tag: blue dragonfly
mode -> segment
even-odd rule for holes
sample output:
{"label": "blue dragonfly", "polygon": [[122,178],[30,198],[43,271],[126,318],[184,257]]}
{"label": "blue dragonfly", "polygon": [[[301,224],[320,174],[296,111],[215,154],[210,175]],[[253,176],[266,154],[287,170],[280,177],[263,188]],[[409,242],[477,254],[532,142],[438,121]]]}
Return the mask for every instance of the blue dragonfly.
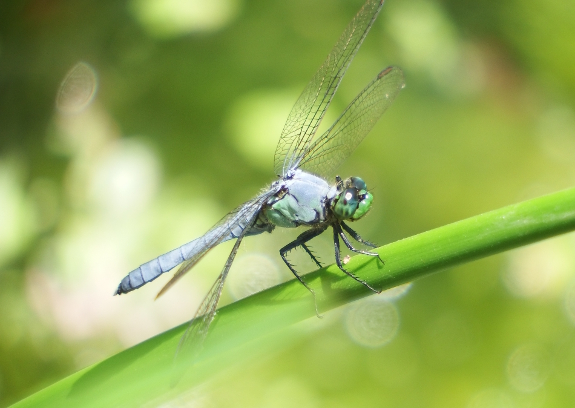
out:
{"label": "blue dragonfly", "polygon": [[404,85],[403,72],[397,67],[384,68],[351,102],[331,127],[317,138],[316,132],[345,73],[383,6],[383,0],[367,0],[346,28],[324,62],[304,89],[291,111],[281,134],[274,156],[274,169],[279,178],[258,195],[229,213],[204,235],[142,265],[123,278],[116,291],[117,295],[128,293],[148,283],[180,264],[179,268],[157,296],[160,296],[193,267],[214,247],[226,241],[235,239],[235,243],[221,273],[200,306],[181,343],[190,337],[203,342],[214,316],[227,275],[244,237],[273,231],[277,227],[286,228],[307,227],[295,240],[279,250],[280,256],[294,276],[315,296],[313,289],[309,287],[287,258],[288,252],[298,247],[303,248],[318,267],[322,266],[306,243],[332,227],[336,263],[340,270],[374,292],[380,292],[368,283],[344,268],[340,255],[340,239],[353,252],[379,257],[377,253],[354,248],[346,233],[358,242],[370,247],[376,246],[363,239],[346,223],[361,219],[371,208],[373,197],[360,177],[350,177],[344,180],[337,176],[331,185],[326,180],[360,143],[391,104]]}

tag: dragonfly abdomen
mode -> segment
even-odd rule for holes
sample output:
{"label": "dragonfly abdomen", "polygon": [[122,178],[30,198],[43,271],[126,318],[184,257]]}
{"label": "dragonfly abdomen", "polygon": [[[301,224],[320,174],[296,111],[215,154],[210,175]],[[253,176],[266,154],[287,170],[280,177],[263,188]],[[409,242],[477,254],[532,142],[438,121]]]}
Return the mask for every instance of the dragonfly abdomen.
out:
{"label": "dragonfly abdomen", "polygon": [[[154,280],[162,274],[169,271],[185,261],[214,246],[232,239],[238,238],[248,225],[250,219],[239,219],[235,225],[221,226],[209,232],[202,236],[141,265],[123,278],[115,294],[120,295],[136,289]],[[244,236],[256,235],[265,232],[271,232],[273,225],[260,223],[255,223]]]}
{"label": "dragonfly abdomen", "polygon": [[[198,245],[203,237],[200,237],[173,250],[161,255],[154,259],[141,265],[123,278],[116,292],[117,295],[127,293],[138,288],[155,279],[164,273],[169,271],[186,260],[192,257],[195,252],[195,248],[202,245]],[[225,238],[224,241],[234,237],[230,234],[230,236]]]}

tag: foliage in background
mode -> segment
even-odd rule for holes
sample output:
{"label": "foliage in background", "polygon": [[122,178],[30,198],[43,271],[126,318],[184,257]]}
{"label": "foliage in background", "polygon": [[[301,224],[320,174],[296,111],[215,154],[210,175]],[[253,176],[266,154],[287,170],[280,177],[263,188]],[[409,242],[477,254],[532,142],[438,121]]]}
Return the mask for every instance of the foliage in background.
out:
{"label": "foliage in background", "polygon": [[[119,280],[133,267],[202,233],[217,219],[272,180],[272,154],[290,106],[363,1],[331,0],[208,0],[56,1],[1,2],[0,8],[0,311],[0,406],[5,406],[73,372],[188,319],[219,270],[228,247],[218,249],[200,264],[194,274],[157,302],[151,300],[162,282],[120,299],[111,296]],[[563,2],[409,1],[389,0],[347,75],[330,110],[335,116],[380,68],[394,63],[405,71],[407,87],[339,174],[364,177],[375,197],[373,214],[356,226],[361,235],[382,244],[522,200],[574,186],[575,171],[575,5]],[[270,349],[265,357],[245,364],[188,395],[188,399],[217,406],[277,406],[283,399],[302,406],[386,405],[396,407],[566,406],[575,401],[575,237],[569,235],[456,268],[419,282],[392,303],[398,330],[385,341],[365,346],[348,326],[353,309],[326,314],[326,323],[311,322],[304,335]],[[60,81],[81,60],[92,69],[98,84],[91,105],[79,113],[55,108]],[[262,263],[276,275],[257,278],[270,284],[289,278],[276,251],[293,236],[286,232],[245,240],[243,268]],[[314,247],[325,260],[331,259],[329,239],[317,238]],[[227,301],[246,295],[240,282],[230,284]],[[308,271],[314,267],[303,257],[296,263]],[[230,276],[244,273],[238,265]],[[522,369],[533,362],[535,371]]]}

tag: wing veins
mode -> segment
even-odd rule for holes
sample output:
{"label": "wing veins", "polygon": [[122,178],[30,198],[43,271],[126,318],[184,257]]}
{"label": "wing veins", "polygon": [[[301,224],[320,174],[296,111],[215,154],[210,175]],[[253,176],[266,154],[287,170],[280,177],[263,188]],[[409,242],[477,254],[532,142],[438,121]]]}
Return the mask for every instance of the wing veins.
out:
{"label": "wing veins", "polygon": [[[160,297],[184,275],[196,265],[211,249],[219,244],[228,236],[233,233],[233,229],[249,216],[249,219],[256,215],[266,199],[275,193],[272,189],[241,205],[229,213],[225,216],[200,239],[202,239],[211,234],[203,244],[204,248],[187,260],[183,262],[179,268],[172,277],[159,292],[156,298]],[[246,225],[244,231],[250,228]]]}
{"label": "wing veins", "polygon": [[309,147],[341,81],[359,48],[363,42],[374,22],[383,4],[382,0],[368,0],[348,25],[323,63],[303,91],[289,114],[276,149],[274,163],[274,168],[277,174],[281,176],[286,174],[289,170],[295,168]]}
{"label": "wing veins", "polygon": [[399,68],[393,67],[388,67],[378,74],[354,99],[346,108],[330,128],[306,150],[297,166],[303,169],[327,176],[354,150],[370,131],[380,117],[388,108],[404,85],[403,74]]}
{"label": "wing veins", "polygon": [[219,300],[229,271],[242,241],[249,229],[254,223],[258,214],[254,214],[250,220],[247,227],[245,228],[237,239],[227,259],[222,271],[212,286],[210,290],[200,305],[179,343],[176,355],[187,349],[188,358],[194,358],[201,350],[204,341],[208,333],[208,330],[215,316]]}

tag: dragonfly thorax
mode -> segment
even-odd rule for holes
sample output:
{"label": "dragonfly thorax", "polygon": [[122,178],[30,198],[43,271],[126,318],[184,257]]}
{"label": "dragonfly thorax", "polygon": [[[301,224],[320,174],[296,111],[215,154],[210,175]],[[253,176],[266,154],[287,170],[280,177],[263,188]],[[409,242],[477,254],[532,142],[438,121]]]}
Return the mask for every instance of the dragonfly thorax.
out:
{"label": "dragonfly thorax", "polygon": [[336,196],[331,201],[331,209],[336,218],[340,220],[358,220],[368,212],[371,207],[373,197],[371,193],[367,191],[367,187],[364,181],[358,177],[351,177],[343,181],[338,176],[336,186],[337,192]]}
{"label": "dragonfly thorax", "polygon": [[319,177],[296,168],[286,176],[271,186],[278,191],[267,200],[262,210],[263,216],[272,224],[284,228],[294,228],[302,225],[307,226],[312,226],[323,223],[327,218],[327,209],[325,204],[329,199],[330,188],[327,182],[323,179]]}

